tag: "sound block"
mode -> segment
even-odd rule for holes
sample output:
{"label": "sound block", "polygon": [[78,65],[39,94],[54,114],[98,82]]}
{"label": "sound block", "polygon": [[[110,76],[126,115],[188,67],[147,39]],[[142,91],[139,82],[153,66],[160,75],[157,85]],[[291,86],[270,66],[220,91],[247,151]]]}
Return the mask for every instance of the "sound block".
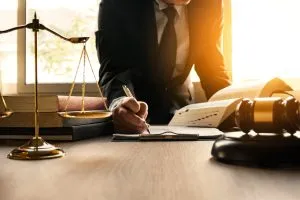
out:
{"label": "sound block", "polygon": [[260,166],[273,167],[283,165],[296,165],[300,166],[300,139],[297,134],[292,135],[290,134],[247,134],[240,132],[236,132],[232,133],[226,133],[215,141],[212,148],[211,153],[214,158],[219,161],[232,164],[253,165]]}

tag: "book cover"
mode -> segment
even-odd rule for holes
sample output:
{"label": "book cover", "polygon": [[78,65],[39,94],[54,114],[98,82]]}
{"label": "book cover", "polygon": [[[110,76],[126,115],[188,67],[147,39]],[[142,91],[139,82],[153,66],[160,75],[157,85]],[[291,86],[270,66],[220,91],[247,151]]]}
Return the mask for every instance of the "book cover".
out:
{"label": "book cover", "polygon": [[[88,124],[102,122],[105,120],[110,120],[110,118],[106,119],[98,118],[67,118],[60,116],[58,112],[39,112],[39,127],[51,128],[52,127],[67,127],[75,125]],[[35,123],[35,113],[33,112],[14,112],[8,117],[0,119],[0,127],[34,127]]]}
{"label": "book cover", "polygon": [[[104,103],[106,102],[106,98],[98,97],[84,97],[84,99],[80,96],[74,96],[52,95],[38,95],[39,103],[39,112],[50,112],[71,111],[81,110],[84,104],[84,110],[101,110],[105,109]],[[35,103],[33,95],[12,95],[8,96],[3,96],[8,108],[15,112],[34,112],[35,108]],[[0,102],[0,111],[5,109],[2,102]]]}
{"label": "book cover", "polygon": [[[84,104],[84,110],[88,111],[93,110],[105,110],[105,105],[106,98],[96,97],[86,97],[82,98],[81,96],[68,96],[46,95],[40,95],[39,98],[39,127],[59,127],[75,125],[101,122],[103,119],[73,119],[61,117],[58,113],[62,111],[81,111]],[[24,96],[5,96],[5,100],[9,109],[13,111],[12,115],[6,118],[2,118],[0,121],[0,127],[34,127],[34,122],[35,116],[34,109],[34,100],[33,96],[26,95]],[[3,103],[0,103],[0,111],[5,109]]]}
{"label": "book cover", "polygon": [[[111,135],[113,132],[113,124],[111,120],[106,122],[77,125],[66,127],[39,128],[40,136],[47,140],[72,141],[87,139],[97,137],[104,135]],[[0,127],[0,139],[27,139],[25,140],[31,139],[34,135],[34,127]]]}

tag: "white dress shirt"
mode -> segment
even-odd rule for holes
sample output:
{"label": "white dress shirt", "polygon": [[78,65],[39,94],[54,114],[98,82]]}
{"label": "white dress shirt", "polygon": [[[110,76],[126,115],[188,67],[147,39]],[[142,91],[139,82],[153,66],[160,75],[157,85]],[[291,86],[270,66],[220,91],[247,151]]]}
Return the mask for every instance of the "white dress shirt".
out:
{"label": "white dress shirt", "polygon": [[[177,41],[176,64],[174,71],[172,76],[174,77],[182,73],[183,70],[186,65],[188,54],[189,56],[189,30],[187,16],[187,7],[184,5],[174,5],[174,7],[177,12],[174,23]],[[156,20],[158,44],[160,44],[161,38],[165,27],[167,23],[168,19],[163,10],[164,9],[168,7],[168,4],[167,4],[161,0],[156,0],[154,3],[155,16]],[[109,107],[110,110],[112,110],[118,106],[122,101],[125,97],[120,97],[113,100]]]}

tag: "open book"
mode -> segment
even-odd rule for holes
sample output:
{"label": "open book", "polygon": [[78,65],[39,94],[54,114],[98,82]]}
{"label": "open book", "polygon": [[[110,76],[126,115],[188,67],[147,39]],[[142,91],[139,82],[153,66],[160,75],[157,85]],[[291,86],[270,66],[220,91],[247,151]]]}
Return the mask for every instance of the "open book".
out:
{"label": "open book", "polygon": [[234,84],[218,91],[207,102],[188,105],[176,111],[174,116],[170,121],[169,125],[174,126],[188,126],[211,127],[218,127],[235,111],[236,107],[240,101],[244,98],[248,98],[252,99],[258,97],[267,97],[272,96],[273,93],[282,93],[286,91],[292,91],[293,89],[285,82],[281,79],[277,78],[273,78],[273,79],[265,81],[249,81],[242,84]]}

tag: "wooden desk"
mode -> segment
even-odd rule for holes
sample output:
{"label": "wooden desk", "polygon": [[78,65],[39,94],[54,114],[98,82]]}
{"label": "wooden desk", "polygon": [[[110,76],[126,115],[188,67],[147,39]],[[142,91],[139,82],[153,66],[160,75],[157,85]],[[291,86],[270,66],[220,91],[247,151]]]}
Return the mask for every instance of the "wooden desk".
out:
{"label": "wooden desk", "polygon": [[6,159],[6,155],[15,146],[1,144],[0,149],[0,200],[92,200],[112,199],[119,200],[145,200],[149,199],[160,200],[177,200],[225,200],[282,199],[287,200],[300,198],[300,170],[282,169],[274,170],[249,168],[218,163],[212,159],[210,153],[213,141],[173,142],[111,142],[109,137],[83,141],[60,144],[67,153],[66,157],[58,159],[37,161],[19,161]]}

